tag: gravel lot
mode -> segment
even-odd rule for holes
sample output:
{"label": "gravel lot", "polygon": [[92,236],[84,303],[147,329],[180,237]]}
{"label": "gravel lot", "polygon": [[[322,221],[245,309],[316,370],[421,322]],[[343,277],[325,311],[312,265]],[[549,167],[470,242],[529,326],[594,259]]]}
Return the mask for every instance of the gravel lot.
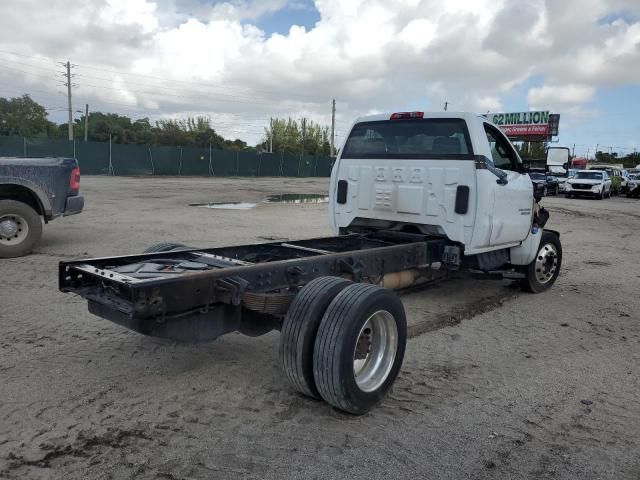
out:
{"label": "gravel lot", "polygon": [[538,296],[523,294],[506,284],[456,280],[404,297],[413,335],[399,379],[387,401],[367,416],[353,417],[293,393],[277,365],[277,332],[255,339],[232,334],[208,344],[186,345],[144,337],[88,314],[83,300],[57,292],[57,262],[63,258],[132,254],[157,241],[174,240],[202,247],[327,235],[326,204],[292,205],[261,204],[253,210],[239,211],[188,207],[189,203],[235,201],[260,202],[267,194],[287,192],[326,193],[327,179],[209,179],[84,177],[81,184],[88,203],[83,214],[58,220],[47,226],[38,253],[24,258],[0,261],[0,391],[0,477],[19,478],[263,479],[512,478],[640,479],[640,262],[640,201],[617,197],[604,201],[549,198],[543,202],[553,214],[549,226],[562,232],[564,268],[554,289]]}

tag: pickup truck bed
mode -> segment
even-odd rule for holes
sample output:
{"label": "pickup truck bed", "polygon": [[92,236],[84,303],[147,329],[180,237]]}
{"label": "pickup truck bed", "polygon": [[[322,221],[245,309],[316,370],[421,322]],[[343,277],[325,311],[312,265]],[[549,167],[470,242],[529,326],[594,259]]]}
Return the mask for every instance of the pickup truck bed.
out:
{"label": "pickup truck bed", "polygon": [[84,197],[70,187],[70,177],[72,170],[78,167],[77,161],[69,158],[34,158],[0,157],[0,191],[7,190],[8,185],[21,186],[33,192],[42,208],[41,214],[46,222],[50,221],[58,217],[76,214],[82,211],[84,204]]}
{"label": "pickup truck bed", "polygon": [[20,256],[29,253],[38,242],[42,234],[42,219],[46,223],[58,217],[77,214],[83,210],[84,198],[79,192],[80,173],[76,160],[67,158],[32,158],[0,157],[0,258]]}

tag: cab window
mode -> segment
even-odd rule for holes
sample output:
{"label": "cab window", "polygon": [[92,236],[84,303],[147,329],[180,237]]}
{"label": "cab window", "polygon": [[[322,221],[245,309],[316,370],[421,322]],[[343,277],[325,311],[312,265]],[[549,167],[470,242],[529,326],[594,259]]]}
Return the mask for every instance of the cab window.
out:
{"label": "cab window", "polygon": [[448,118],[431,118],[427,119],[414,119],[371,121],[357,123],[351,131],[344,148],[341,158],[346,159],[369,159],[373,158],[388,159],[449,159],[453,160],[468,159],[473,159],[473,153],[470,139],[466,124],[463,119]]}
{"label": "cab window", "polygon": [[518,163],[516,154],[509,142],[500,131],[488,124],[484,124],[485,131],[489,145],[491,150],[492,158],[495,167],[504,170],[509,170],[518,171]]}

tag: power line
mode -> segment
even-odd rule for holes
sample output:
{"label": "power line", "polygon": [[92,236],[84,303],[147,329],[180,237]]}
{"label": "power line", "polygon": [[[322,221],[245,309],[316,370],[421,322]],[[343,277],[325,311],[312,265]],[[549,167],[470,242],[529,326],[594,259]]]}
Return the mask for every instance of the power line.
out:
{"label": "power line", "polygon": [[[203,96],[197,95],[180,95],[163,92],[145,91],[123,87],[124,88],[111,87],[103,85],[98,85],[87,83],[83,83],[83,86],[116,91],[125,92],[136,93],[144,95],[149,95],[190,99],[213,99],[219,102],[235,103],[257,105],[270,106],[274,103],[261,102],[257,102],[253,100],[249,100],[249,97],[242,97],[231,95],[219,94],[211,95],[204,92],[199,92]],[[53,76],[31,72],[5,65],[0,65],[0,69],[7,69],[28,75],[35,76],[51,80]],[[247,98],[247,101],[231,99],[218,99],[217,96],[223,96],[243,98]],[[164,89],[173,90],[167,87],[159,87]],[[72,75],[75,76],[82,76],[80,75]]]}
{"label": "power line", "polygon": [[[211,84],[206,82],[189,81],[174,79],[167,79],[162,77],[151,75],[139,74],[95,67],[83,65],[82,68],[101,71],[123,75],[132,76],[162,80],[166,82],[181,83],[188,85],[203,85],[211,87]],[[294,94],[287,92],[287,96],[305,98],[312,98],[318,100],[326,100],[326,98],[318,95]],[[259,90],[244,88],[249,92],[248,94],[256,93],[279,94],[283,92],[276,90]],[[220,85],[227,89],[237,89],[240,87],[236,87],[227,85]]]}
{"label": "power line", "polygon": [[57,63],[57,61],[51,60],[51,59],[47,57],[43,57],[42,55],[27,55],[15,52],[8,51],[4,50],[0,50],[0,53],[16,56],[24,58],[37,58],[41,60],[45,58],[49,61],[54,62],[52,63]]}
{"label": "power line", "polygon": [[[130,76],[160,80],[164,82],[179,83],[186,85],[186,86],[201,85],[211,88],[213,86],[211,82],[192,81],[173,79],[169,79],[153,75],[141,74],[130,72],[126,72],[110,69],[86,65],[74,64],[74,66],[84,69],[102,71],[117,75]],[[282,90],[271,90],[263,89],[257,90],[244,87],[237,87],[229,85],[220,85],[220,87],[228,90],[241,89],[245,91],[248,96],[258,93],[271,94],[282,94]],[[290,92],[286,92],[286,96],[313,99],[324,102],[327,98],[318,95],[298,94],[294,94]],[[25,58],[37,58],[42,59],[42,57],[25,55],[14,52],[0,50],[0,53],[17,56]],[[93,77],[108,80],[113,80],[102,77]],[[33,67],[40,68],[35,66]]]}
{"label": "power line", "polygon": [[50,80],[57,75],[58,72],[54,72],[53,71],[51,75],[46,75],[38,73],[31,72],[5,65],[0,65],[1,70],[2,69],[6,69],[26,74],[27,75],[35,76],[48,79]]}

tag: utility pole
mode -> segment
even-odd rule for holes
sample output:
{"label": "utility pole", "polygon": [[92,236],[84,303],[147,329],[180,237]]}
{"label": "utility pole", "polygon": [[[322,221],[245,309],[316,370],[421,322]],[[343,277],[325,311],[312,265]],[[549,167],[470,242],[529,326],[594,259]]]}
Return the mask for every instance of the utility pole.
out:
{"label": "utility pole", "polygon": [[305,152],[305,138],[306,122],[306,118],[302,118],[301,122],[302,130],[302,154],[306,153]]}
{"label": "utility pole", "polygon": [[69,141],[73,141],[73,121],[72,98],[72,93],[71,70],[71,65],[68,60],[66,63],[66,81],[68,100],[68,137]]}
{"label": "utility pole", "polygon": [[575,157],[575,143],[573,144],[572,153],[572,157]]}
{"label": "utility pole", "polygon": [[270,124],[269,147],[269,153],[273,153],[273,133],[274,135],[273,128],[273,119],[271,116],[270,120]]}
{"label": "utility pole", "polygon": [[85,103],[85,110],[84,129],[84,142],[86,143],[88,140],[88,121],[89,109],[89,105]]}
{"label": "utility pole", "polygon": [[334,98],[332,101],[332,108],[331,127],[330,150],[330,155],[331,157],[335,156],[335,120],[336,106],[336,102]]}
{"label": "utility pole", "polygon": [[448,110],[448,106],[449,102],[445,101],[444,106],[444,111],[447,111]]}

